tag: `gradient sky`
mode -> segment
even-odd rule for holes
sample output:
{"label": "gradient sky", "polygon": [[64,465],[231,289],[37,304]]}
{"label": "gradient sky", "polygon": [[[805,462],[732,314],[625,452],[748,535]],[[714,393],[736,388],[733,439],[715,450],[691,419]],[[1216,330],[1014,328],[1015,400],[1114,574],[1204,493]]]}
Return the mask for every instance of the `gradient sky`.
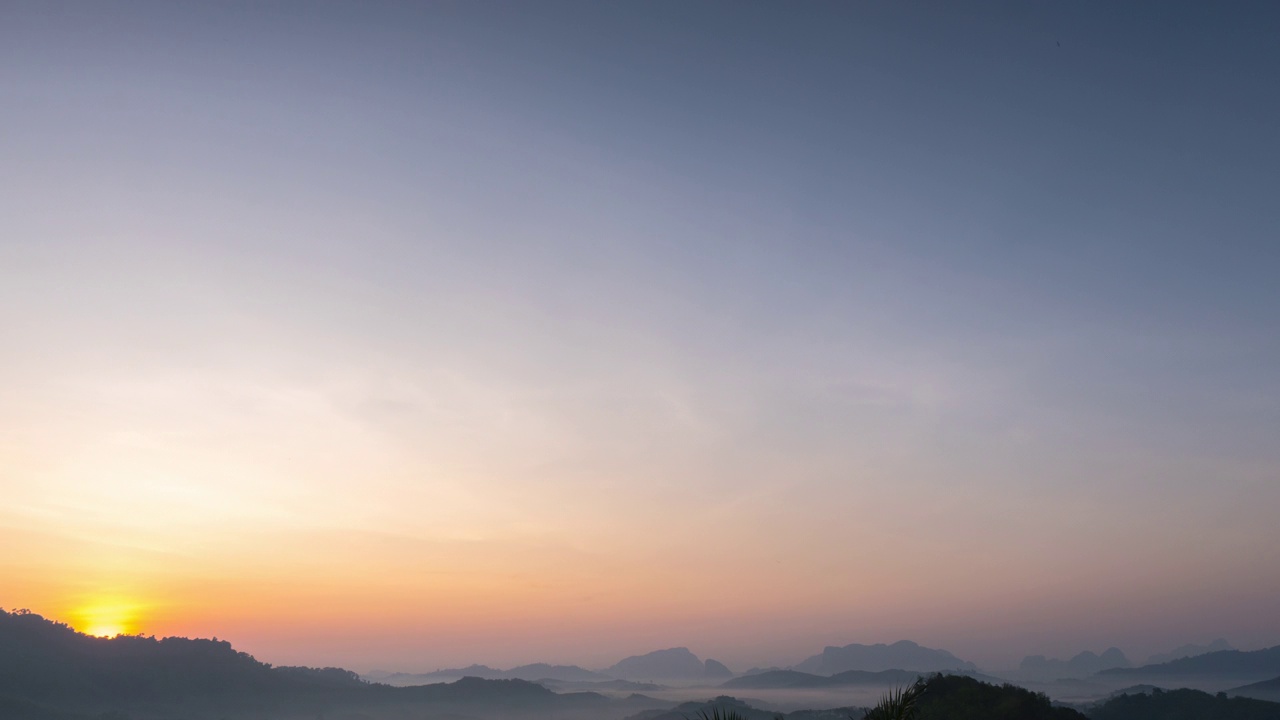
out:
{"label": "gradient sky", "polygon": [[830,644],[911,639],[993,667],[1117,644],[1134,658],[1222,635],[1245,650],[1280,643],[1280,18],[1275,2],[715,3],[0,2],[0,607],[27,607],[85,630],[219,636],[269,662],[412,670],[544,661],[607,665],[624,655],[680,644],[735,667],[794,662]]}

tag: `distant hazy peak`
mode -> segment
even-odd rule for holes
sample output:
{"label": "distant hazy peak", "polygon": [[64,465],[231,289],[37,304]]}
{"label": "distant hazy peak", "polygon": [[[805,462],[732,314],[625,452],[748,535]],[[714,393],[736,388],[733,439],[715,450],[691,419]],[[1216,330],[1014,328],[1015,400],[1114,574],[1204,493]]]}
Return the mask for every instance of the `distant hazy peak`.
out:
{"label": "distant hazy peak", "polygon": [[884,644],[865,645],[856,643],[841,647],[827,645],[821,654],[813,656],[792,667],[794,670],[822,675],[831,675],[852,670],[868,671],[905,670],[930,672],[949,670],[977,670],[976,666],[944,650],[928,648],[904,639],[890,645]]}
{"label": "distant hazy peak", "polygon": [[1121,662],[1125,664],[1131,664],[1129,660],[1121,650],[1113,646],[1104,651],[1099,658],[1100,660],[1107,661],[1114,661]]}
{"label": "distant hazy peak", "polygon": [[509,669],[504,672],[505,678],[530,680],[589,681],[599,681],[606,680],[607,676],[586,669],[575,665],[562,665],[543,663],[532,663]]}
{"label": "distant hazy peak", "polygon": [[690,679],[701,678],[706,671],[706,667],[702,661],[685,647],[676,647],[625,658],[602,672],[622,679],[637,680],[685,678]]}
{"label": "distant hazy peak", "polygon": [[708,678],[727,678],[732,677],[733,673],[728,667],[718,661],[709,658],[704,661],[704,676]]}
{"label": "distant hazy peak", "polygon": [[1147,659],[1146,664],[1150,665],[1164,663],[1183,658],[1196,656],[1213,652],[1236,649],[1223,638],[1218,638],[1206,645],[1186,644],[1166,653],[1154,654]]}
{"label": "distant hazy peak", "polygon": [[1071,677],[1084,677],[1107,669],[1131,667],[1132,664],[1122,651],[1115,647],[1110,647],[1100,655],[1088,650],[1082,651],[1069,659],[1071,660],[1051,659],[1041,655],[1026,656],[1021,662],[1020,669],[1043,679],[1051,679]]}

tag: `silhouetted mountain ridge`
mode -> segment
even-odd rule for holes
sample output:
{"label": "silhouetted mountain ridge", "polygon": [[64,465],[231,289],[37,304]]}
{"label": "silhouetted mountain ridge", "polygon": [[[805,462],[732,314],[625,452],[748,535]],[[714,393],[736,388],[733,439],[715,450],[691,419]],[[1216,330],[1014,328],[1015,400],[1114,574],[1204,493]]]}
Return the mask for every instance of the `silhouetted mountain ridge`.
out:
{"label": "silhouetted mountain ridge", "polygon": [[[872,686],[881,688],[910,685],[925,673],[896,669],[882,671],[863,671],[853,670],[828,676],[823,676],[791,670],[772,670],[731,679],[719,687],[728,689],[774,689],[829,688],[855,686]],[[973,672],[963,672],[959,674],[986,682],[1001,682],[996,678]]]}
{"label": "silhouetted mountain ridge", "polygon": [[952,670],[978,670],[974,664],[963,660],[944,650],[923,647],[911,641],[904,640],[891,644],[876,644],[872,645],[852,644],[843,647],[827,646],[821,653],[794,665],[790,669],[813,674],[828,676],[852,670],[867,671],[880,671],[898,669],[925,672],[938,672]]}
{"label": "silhouetted mountain ridge", "polygon": [[1280,645],[1270,648],[1253,651],[1230,650],[1213,652],[1163,663],[1132,668],[1118,668],[1101,671],[1099,675],[1109,676],[1164,677],[1168,678],[1217,676],[1230,677],[1253,676],[1253,680],[1264,680],[1280,675]]}
{"label": "silhouetted mountain ridge", "polygon": [[1081,678],[1107,669],[1132,667],[1130,661],[1118,648],[1110,647],[1100,655],[1088,651],[1084,651],[1065,661],[1058,659],[1049,659],[1042,655],[1027,656],[1022,661],[1019,668],[1022,674],[1043,679],[1066,678]]}
{"label": "silhouetted mountain ridge", "polygon": [[1185,644],[1167,653],[1153,655],[1146,660],[1146,665],[1160,664],[1188,657],[1192,657],[1208,653],[1235,649],[1224,638],[1219,638],[1206,645]]}
{"label": "silhouetted mountain ridge", "polygon": [[733,676],[733,672],[725,665],[714,659],[705,659],[704,666],[703,676],[710,679],[719,678],[728,678]]}
{"label": "silhouetted mountain ridge", "polygon": [[398,686],[455,681],[462,677],[478,677],[488,679],[521,679],[535,682],[548,681],[563,683],[605,683],[616,680],[631,681],[680,681],[717,680],[733,677],[732,670],[714,659],[701,660],[686,648],[681,647],[655,651],[642,655],[627,657],[603,671],[593,671],[574,665],[556,665],[545,663],[533,663],[505,670],[496,669],[485,665],[472,665],[468,667],[442,669],[426,673],[385,673],[369,674],[368,679]]}
{"label": "silhouetted mountain ridge", "polygon": [[463,668],[447,668],[425,673],[388,673],[370,674],[367,679],[398,686],[452,682],[464,677],[475,677],[492,680],[503,679],[517,679],[535,682],[546,680],[573,682],[597,682],[615,679],[574,665],[556,665],[545,663],[534,663],[503,670],[497,669],[484,665],[473,665]]}
{"label": "silhouetted mountain ridge", "polygon": [[1275,702],[1280,702],[1280,677],[1271,679],[1231,689],[1227,694],[1250,698]]}
{"label": "silhouetted mountain ridge", "polygon": [[611,678],[575,665],[559,665],[544,663],[535,663],[519,666],[503,672],[503,677],[510,679],[541,680],[546,679],[569,681],[605,681]]}
{"label": "silhouetted mountain ridge", "polygon": [[824,676],[792,670],[773,670],[732,679],[719,686],[728,689],[768,689],[836,687],[850,685],[872,685],[888,687],[895,685],[904,685],[913,682],[921,675],[916,671],[890,670],[874,672],[852,670],[830,676]]}
{"label": "silhouetted mountain ridge", "polygon": [[701,678],[706,671],[706,665],[685,646],[655,651],[642,655],[627,657],[602,672],[608,675],[625,680],[692,679]]}
{"label": "silhouetted mountain ridge", "polygon": [[282,720],[336,714],[355,717],[468,715],[509,718],[551,713],[559,717],[595,717],[605,708],[667,706],[666,702],[643,698],[615,701],[593,692],[558,694],[538,684],[522,680],[467,677],[453,683],[400,687],[367,683],[350,671],[334,668],[271,667],[219,640],[119,636],[111,639],[91,637],[32,613],[0,611],[0,716],[7,720],[80,720],[112,713],[129,720],[235,718]]}
{"label": "silhouetted mountain ridge", "polygon": [[294,668],[275,669],[233,649],[229,643],[216,640],[122,636],[110,639],[91,637],[32,613],[0,613],[0,693],[36,701],[55,700],[71,697],[86,701],[117,697],[150,698],[230,692],[261,692],[271,689],[298,689],[320,686],[345,686],[361,682],[352,674],[343,676],[301,672]]}

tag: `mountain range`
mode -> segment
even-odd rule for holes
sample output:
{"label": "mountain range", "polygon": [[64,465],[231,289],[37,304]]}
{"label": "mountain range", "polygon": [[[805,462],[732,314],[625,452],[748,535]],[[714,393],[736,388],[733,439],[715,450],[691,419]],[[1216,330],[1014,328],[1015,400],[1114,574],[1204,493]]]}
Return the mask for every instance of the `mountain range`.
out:
{"label": "mountain range", "polygon": [[[871,671],[851,670],[829,676],[824,676],[792,670],[772,670],[734,678],[719,686],[725,689],[786,689],[809,688],[831,688],[857,686],[867,686],[879,688],[899,687],[909,685],[922,676],[920,671],[895,670]],[[987,682],[1001,682],[996,678],[967,672],[959,674],[971,674]]]}
{"label": "mountain range", "polygon": [[[423,718],[458,720],[674,720],[708,707],[735,708],[752,720],[776,717],[728,697],[672,709],[674,702],[636,694],[614,699],[594,692],[559,693],[525,680],[469,677],[453,682],[399,688],[367,681],[341,668],[272,667],[218,640],[124,636],[109,639],[87,636],[31,613],[0,611],[0,719],[15,720],[312,720],[317,717],[380,720]],[[1280,704],[1266,701],[1280,692],[1280,647],[1254,652],[1224,651],[1141,668],[1104,671],[1126,681],[1137,671],[1202,677],[1207,673],[1273,672],[1271,677],[1227,693],[1136,688],[1084,709],[1092,720],[1280,720]],[[1045,695],[1007,684],[999,685],[960,675],[926,674],[917,720],[1083,720],[1075,710],[1052,705]],[[827,677],[784,669],[732,679],[730,686],[758,688],[826,688],[860,684],[901,687],[925,673],[909,670],[844,672]],[[677,648],[628,659],[621,670],[648,672],[664,668],[693,669],[687,649]],[[784,720],[835,720],[861,716],[857,707],[783,714]]]}
{"label": "mountain range", "polygon": [[[454,681],[464,677],[491,679],[519,679],[539,682],[558,689],[600,690],[652,690],[659,683],[682,685],[723,683],[724,688],[773,688],[832,687],[910,682],[923,673],[954,671],[966,675],[978,675],[976,666],[944,650],[923,647],[909,640],[890,644],[831,646],[789,668],[754,669],[737,678],[727,666],[713,659],[702,660],[686,647],[671,648],[628,657],[606,668],[595,671],[572,665],[531,664],[502,670],[480,664],[419,674],[399,673],[369,673],[364,679],[400,686]],[[1084,653],[1072,662],[1080,663],[1082,658],[1098,658],[1091,653]]]}
{"label": "mountain range", "polygon": [[465,677],[473,677],[492,680],[505,679],[516,679],[537,682],[546,680],[578,683],[610,681],[614,678],[573,665],[556,665],[544,663],[534,663],[503,670],[496,669],[483,665],[472,665],[467,667],[443,669],[426,673],[375,672],[366,674],[365,679],[397,686],[452,682]]}
{"label": "mountain range", "polygon": [[618,682],[631,682],[647,689],[652,686],[652,681],[687,683],[698,681],[718,681],[732,677],[734,673],[722,663],[713,659],[701,660],[685,647],[678,647],[628,657],[603,670],[593,671],[574,665],[558,665],[538,663],[524,665],[505,670],[496,669],[485,665],[473,665],[461,668],[442,669],[426,673],[406,673],[372,672],[365,675],[364,679],[399,686],[449,682],[468,677],[496,680],[501,679],[516,679],[557,684],[567,684],[578,688],[595,687],[602,689],[625,689]]}

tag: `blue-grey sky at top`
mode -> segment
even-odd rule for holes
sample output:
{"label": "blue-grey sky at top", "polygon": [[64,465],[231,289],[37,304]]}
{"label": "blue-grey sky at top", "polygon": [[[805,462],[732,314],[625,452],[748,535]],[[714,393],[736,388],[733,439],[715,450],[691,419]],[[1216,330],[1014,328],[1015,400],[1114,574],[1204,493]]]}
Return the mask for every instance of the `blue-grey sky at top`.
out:
{"label": "blue-grey sky at top", "polygon": [[[1008,496],[1032,518],[1055,514],[1058,497],[1126,506],[1080,528],[1135,547],[1134,563],[1163,552],[1143,544],[1149,524],[1185,528],[1192,537],[1231,531],[1222,552],[1253,561],[1227,580],[1258,602],[1277,591],[1279,533],[1268,519],[1280,496],[1280,6],[1270,2],[742,3],[656,2],[610,3],[33,3],[0,5],[0,330],[0,388],[25,399],[0,420],[15,427],[41,412],[55,376],[160,374],[175,367],[220,376],[314,379],[363,366],[425,388],[424,366],[446,368],[572,427],[587,449],[578,458],[523,463],[518,482],[549,482],[569,462],[579,492],[595,473],[687,473],[716,493],[757,482],[810,483],[815,508],[869,453],[938,498]],[[393,381],[354,402],[361,421],[400,432]],[[1259,632],[1207,600],[1195,633]],[[501,436],[505,416],[456,410],[442,420]],[[714,441],[690,441],[669,425],[686,414],[693,433],[713,426]],[[1015,523],[992,530],[992,546],[1021,543]],[[1081,545],[1073,556],[1086,568],[1098,547]]]}

